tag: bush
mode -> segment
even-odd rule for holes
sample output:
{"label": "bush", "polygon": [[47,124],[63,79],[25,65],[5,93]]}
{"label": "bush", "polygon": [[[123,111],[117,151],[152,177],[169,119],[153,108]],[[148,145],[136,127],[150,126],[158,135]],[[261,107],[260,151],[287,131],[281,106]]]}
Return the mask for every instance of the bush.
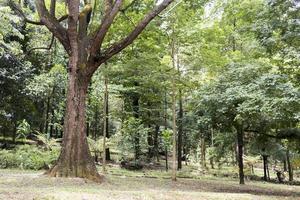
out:
{"label": "bush", "polygon": [[55,162],[58,157],[59,153],[59,148],[54,148],[51,150],[46,150],[30,145],[21,145],[14,148],[16,149],[10,150],[1,150],[0,153],[0,168],[9,168],[30,169],[35,170],[46,169],[50,167]]}
{"label": "bush", "polygon": [[19,124],[17,128],[17,139],[23,138],[26,139],[26,137],[30,134],[31,130],[30,124],[24,119],[23,121],[19,122]]}
{"label": "bush", "polygon": [[151,130],[150,128],[146,128],[140,119],[135,118],[133,117],[129,117],[124,123],[120,132],[118,144],[118,148],[122,154],[122,158],[128,161],[133,153],[135,160],[137,157],[141,157],[142,154],[147,153],[148,149],[148,145],[147,138],[148,134]]}

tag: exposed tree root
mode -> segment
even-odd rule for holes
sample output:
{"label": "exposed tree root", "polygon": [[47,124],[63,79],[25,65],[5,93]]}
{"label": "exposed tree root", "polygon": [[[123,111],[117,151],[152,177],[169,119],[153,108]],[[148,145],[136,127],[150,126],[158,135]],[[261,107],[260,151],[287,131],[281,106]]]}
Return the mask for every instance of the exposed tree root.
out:
{"label": "exposed tree root", "polygon": [[104,180],[104,176],[99,174],[96,169],[91,168],[87,167],[77,167],[77,170],[74,171],[74,170],[67,169],[58,165],[54,165],[52,168],[45,172],[45,175],[52,177],[74,178],[81,178],[85,179],[90,180],[97,183],[102,183]]}

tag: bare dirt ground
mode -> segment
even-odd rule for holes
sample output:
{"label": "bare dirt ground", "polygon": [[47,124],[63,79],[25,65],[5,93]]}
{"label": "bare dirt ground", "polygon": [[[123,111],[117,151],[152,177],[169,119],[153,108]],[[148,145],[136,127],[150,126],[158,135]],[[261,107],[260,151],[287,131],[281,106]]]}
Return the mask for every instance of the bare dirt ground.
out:
{"label": "bare dirt ground", "polygon": [[239,186],[236,180],[217,179],[213,180],[207,179],[179,179],[175,183],[169,179],[137,177],[127,177],[123,176],[107,175],[103,184],[98,184],[80,179],[72,179],[50,178],[43,175],[43,172],[20,171],[14,170],[0,170],[0,199],[11,200],[103,200],[207,200],[216,200],[220,199],[229,200],[249,200],[282,199],[291,199],[300,200],[300,186],[292,186],[258,182],[248,182],[243,186]]}

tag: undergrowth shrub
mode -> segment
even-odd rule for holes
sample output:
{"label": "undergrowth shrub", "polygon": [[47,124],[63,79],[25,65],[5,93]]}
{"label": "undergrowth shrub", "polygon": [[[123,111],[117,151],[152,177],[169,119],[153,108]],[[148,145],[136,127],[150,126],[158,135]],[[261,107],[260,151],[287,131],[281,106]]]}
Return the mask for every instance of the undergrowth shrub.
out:
{"label": "undergrowth shrub", "polygon": [[14,148],[16,149],[10,150],[0,150],[0,168],[9,168],[30,169],[35,170],[46,169],[53,165],[56,160],[57,160],[59,153],[59,148],[57,147],[50,150],[48,150],[31,145],[21,145]]}

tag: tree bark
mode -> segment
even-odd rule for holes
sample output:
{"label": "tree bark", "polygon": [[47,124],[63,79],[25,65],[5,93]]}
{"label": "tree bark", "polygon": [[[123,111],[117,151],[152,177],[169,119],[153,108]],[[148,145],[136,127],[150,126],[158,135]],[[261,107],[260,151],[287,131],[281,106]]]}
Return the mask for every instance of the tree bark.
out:
{"label": "tree bark", "polygon": [[206,152],[205,139],[203,135],[201,138],[201,163],[202,169],[206,169]]}
{"label": "tree bark", "polygon": [[173,80],[173,85],[172,102],[172,110],[173,120],[172,124],[173,128],[173,153],[172,157],[173,159],[172,176],[172,180],[175,181],[176,181],[176,149],[176,145],[177,147],[176,142],[177,144],[176,139],[177,132],[176,121],[176,92],[175,80]]}
{"label": "tree bark", "polygon": [[286,152],[286,156],[288,171],[289,177],[289,181],[293,181],[293,171],[292,166],[290,160],[290,155],[289,150],[288,148]]}
{"label": "tree bark", "polygon": [[[211,131],[211,139],[210,137],[211,141],[211,147],[214,147],[214,130],[212,127],[210,133]],[[211,156],[209,160],[210,161],[211,169],[214,169],[214,156]]]}
{"label": "tree bark", "polygon": [[243,126],[241,125],[239,125],[236,127],[237,131],[237,136],[238,152],[238,158],[239,174],[239,183],[241,184],[245,184],[244,177],[244,172],[243,167],[244,169],[243,162],[243,136],[244,138]]}
{"label": "tree bark", "polygon": [[82,71],[78,70],[80,66],[76,66],[78,63],[78,57],[74,56],[70,58],[69,65],[70,69],[77,69],[69,71],[69,79],[66,110],[64,122],[64,129],[63,142],[60,156],[55,166],[52,167],[49,171],[49,176],[60,177],[78,177],[85,178],[99,182],[101,181],[101,177],[98,173],[90,152],[88,146],[86,134],[86,124],[85,120],[86,110],[86,98],[88,86],[91,77],[84,75]]}
{"label": "tree bark", "polygon": [[[168,125],[167,124],[167,106],[168,106],[167,102],[168,104],[167,99],[167,95],[166,88],[164,88],[164,109],[163,107],[164,111],[164,130],[167,130]],[[169,147],[165,146],[165,164],[166,170],[167,172],[169,167],[168,164],[168,148]]]}
{"label": "tree bark", "polygon": [[156,124],[155,126],[154,139],[154,153],[158,163],[159,161],[159,125]]}
{"label": "tree bark", "polygon": [[103,173],[107,172],[106,171],[106,140],[108,129],[107,130],[108,126],[107,119],[108,118],[107,114],[107,106],[108,100],[107,102],[108,96],[108,82],[106,77],[105,76],[104,86],[105,84],[104,98],[104,102],[103,111],[104,115],[103,128],[103,159],[102,157],[103,164],[102,162]]}
{"label": "tree bark", "polygon": [[[148,150],[148,161],[150,162],[154,155],[154,144],[153,133],[149,131],[147,136]],[[149,125],[149,129],[151,129],[151,125]]]}
{"label": "tree bark", "polygon": [[[139,117],[139,95],[136,93],[134,93],[132,99],[132,103],[133,115],[137,120]],[[139,133],[136,133],[135,140],[135,161],[137,161],[140,157],[141,150],[140,147],[140,142]],[[137,87],[139,85],[136,81],[133,85]]]}
{"label": "tree bark", "polygon": [[47,138],[49,138],[48,133],[49,116],[50,104],[50,100],[51,98],[50,93],[47,98],[46,108],[45,123],[45,128],[44,126],[45,133],[47,136]]}
{"label": "tree bark", "polygon": [[[145,15],[135,27],[127,36],[116,42],[106,49],[102,49],[102,44],[109,29],[122,6],[123,0],[116,0],[113,6],[104,14],[98,29],[94,32],[89,34],[88,28],[90,19],[88,19],[92,11],[92,6],[88,4],[81,10],[80,0],[68,1],[67,7],[68,11],[67,20],[67,28],[60,24],[61,20],[55,17],[55,1],[51,1],[50,12],[47,8],[44,0],[36,0],[36,8],[40,19],[37,23],[27,19],[25,15],[21,10],[17,9],[26,22],[38,25],[45,25],[48,29],[60,42],[69,56],[69,64],[68,68],[69,74],[68,86],[67,105],[64,121],[64,131],[62,148],[60,156],[55,166],[48,171],[51,176],[75,177],[81,177],[91,179],[99,182],[101,179],[97,171],[87,144],[85,115],[86,113],[86,97],[88,85],[93,74],[99,67],[113,56],[120,52],[133,42],[153,19],[163,11],[174,0],[164,0]],[[136,137],[137,142],[139,145],[139,138]],[[137,152],[139,152],[139,146],[137,144]]]}
{"label": "tree bark", "polygon": [[52,107],[51,112],[51,118],[50,133],[50,137],[51,139],[54,135],[54,110]]}
{"label": "tree bark", "polygon": [[264,175],[264,181],[268,181],[267,170],[267,161],[268,163],[267,159],[267,155],[262,155],[263,159],[263,163]]}
{"label": "tree bark", "polygon": [[[178,170],[182,169],[182,145],[183,127],[183,113],[182,96],[182,92],[180,88],[179,90],[179,104],[178,121],[178,131],[177,152],[177,160],[178,164],[177,166]],[[179,72],[179,69],[178,70]]]}
{"label": "tree bark", "polygon": [[267,173],[268,181],[270,181],[270,176],[268,164],[268,159],[266,165]]}
{"label": "tree bark", "polygon": [[[105,129],[106,127],[106,138],[110,138],[109,131],[109,94],[107,90],[106,94],[105,103],[106,108],[105,110],[106,119],[105,121],[106,125]],[[106,156],[106,160],[110,161],[111,160],[110,151],[110,150],[107,146],[105,150],[106,151],[105,156]],[[108,84],[108,80],[107,79],[106,84]]]}
{"label": "tree bark", "polygon": [[165,168],[167,172],[168,170],[168,149],[166,145],[165,150]]}

